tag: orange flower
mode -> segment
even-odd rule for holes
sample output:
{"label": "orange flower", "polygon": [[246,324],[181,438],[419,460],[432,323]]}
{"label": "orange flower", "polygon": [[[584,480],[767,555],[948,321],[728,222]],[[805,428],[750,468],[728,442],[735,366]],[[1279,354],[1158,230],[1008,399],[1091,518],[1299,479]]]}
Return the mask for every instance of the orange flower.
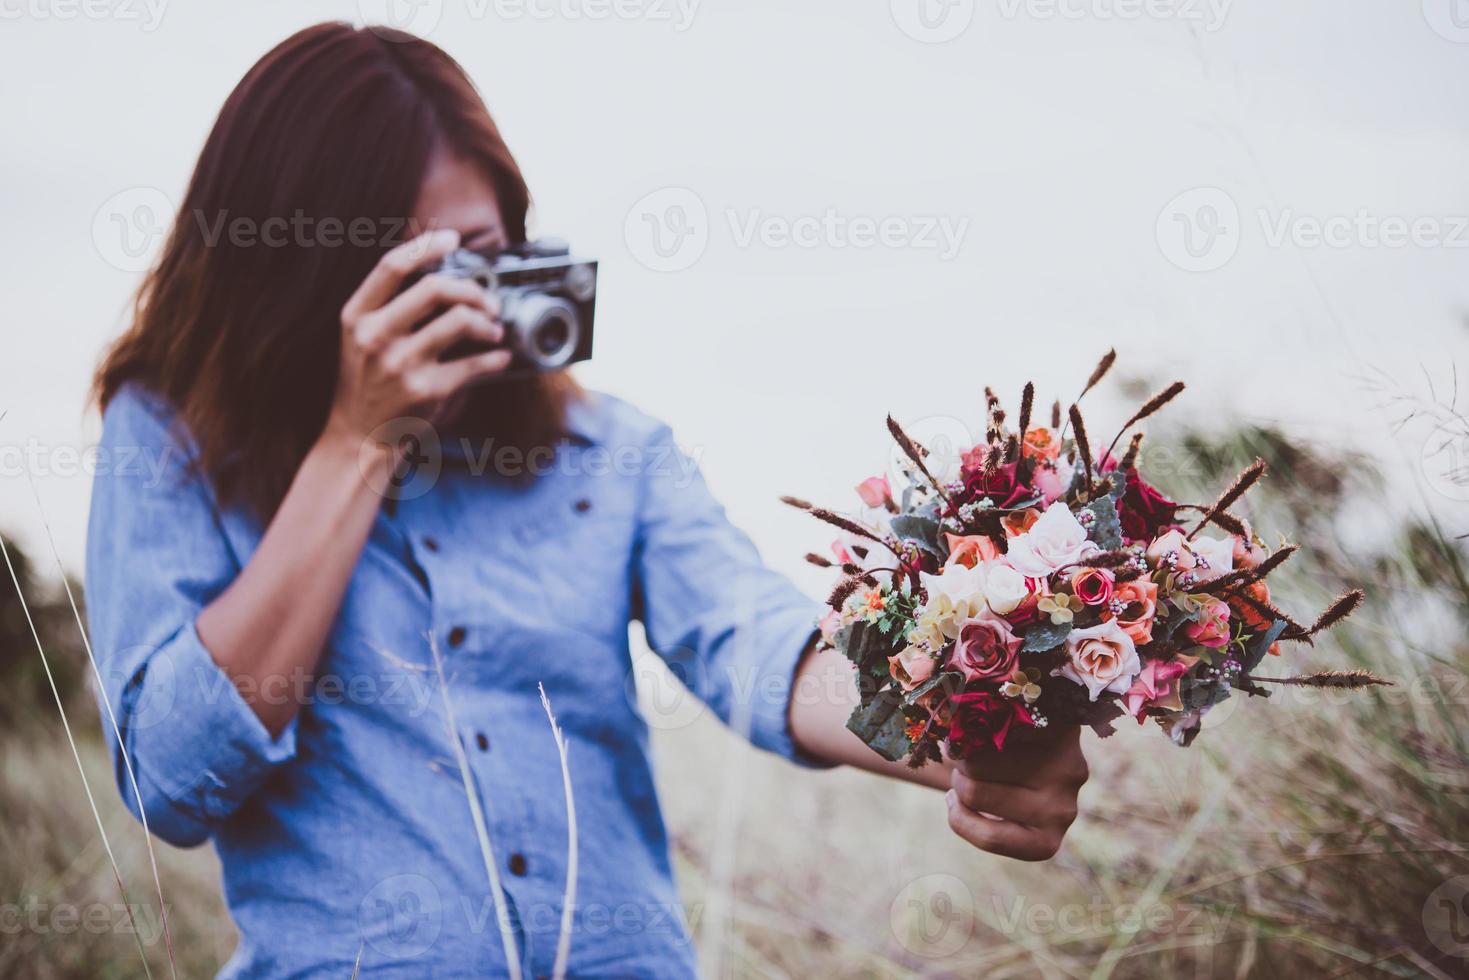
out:
{"label": "orange flower", "polygon": [[992,540],[983,535],[961,536],[946,532],[946,537],[949,548],[949,557],[945,565],[959,564],[967,568],[973,568],[981,562],[992,561],[999,557],[999,552]]}
{"label": "orange flower", "polygon": [[[1263,613],[1253,605],[1237,597],[1231,597],[1230,605],[1235,615],[1245,624],[1245,628],[1251,632],[1256,632],[1269,628],[1273,621],[1271,617]],[[1271,600],[1267,583],[1262,580],[1251,583],[1242,590],[1247,595],[1260,603],[1267,603]]]}
{"label": "orange flower", "polygon": [[1120,627],[1140,646],[1152,641],[1151,632],[1156,612],[1157,585],[1148,579],[1135,579],[1116,586],[1113,595],[1113,603],[1121,603],[1122,613],[1116,616],[1109,608],[1103,614],[1104,619],[1116,618]]}
{"label": "orange flower", "polygon": [[881,589],[873,589],[865,593],[866,607],[869,611],[880,612],[885,608],[885,600],[883,595]]}
{"label": "orange flower", "polygon": [[[1272,618],[1252,605],[1237,597],[1231,597],[1229,603],[1231,610],[1244,624],[1246,630],[1250,632],[1259,632],[1269,628],[1273,622]],[[1260,603],[1269,603],[1270,597],[1267,583],[1263,580],[1250,583],[1242,591]],[[1270,646],[1268,654],[1280,656],[1280,647],[1277,641]]]}
{"label": "orange flower", "polygon": [[1005,515],[1002,519],[1002,524],[1008,536],[1013,537],[1026,532],[1034,525],[1042,513],[1037,509],[1031,508]]}
{"label": "orange flower", "polygon": [[1061,447],[1060,443],[1051,430],[1045,427],[1032,427],[1026,431],[1022,446],[1022,455],[1038,461],[1053,460],[1059,456]]}

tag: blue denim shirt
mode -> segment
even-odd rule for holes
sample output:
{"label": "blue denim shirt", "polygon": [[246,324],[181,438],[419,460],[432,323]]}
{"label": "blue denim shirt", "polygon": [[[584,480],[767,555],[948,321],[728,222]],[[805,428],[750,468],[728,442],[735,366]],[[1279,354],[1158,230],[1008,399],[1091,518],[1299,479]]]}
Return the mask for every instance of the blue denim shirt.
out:
{"label": "blue denim shirt", "polygon": [[[569,972],[575,976],[690,977],[695,957],[675,887],[631,670],[628,622],[641,618],[650,644],[699,698],[765,749],[795,758],[786,718],[791,674],[813,631],[817,605],[763,565],[750,540],[732,526],[667,428],[609,396],[590,394],[569,411],[567,440],[538,463],[544,474],[527,485],[486,476],[484,447],[443,443],[378,513],[313,678],[287,678],[265,697],[305,695],[305,705],[281,736],[272,738],[199,640],[195,618],[239,573],[259,543],[263,528],[239,509],[222,508],[192,463],[193,445],[161,401],[129,386],[106,409],[88,538],[87,593],[93,641],[125,745],[111,745],[121,793],[138,810],[119,752],[129,755],[153,833],[183,847],[212,840],[222,863],[225,897],[241,937],[223,977],[348,977],[360,949],[364,976],[501,976],[505,963],[485,869],[451,738],[462,743],[493,842],[526,977],[549,974],[558,936],[567,862],[567,819],[559,760],[536,686],[543,683],[565,733],[581,838]],[[456,729],[451,729],[427,638],[438,639]],[[257,640],[271,643],[271,623],[259,623]]]}

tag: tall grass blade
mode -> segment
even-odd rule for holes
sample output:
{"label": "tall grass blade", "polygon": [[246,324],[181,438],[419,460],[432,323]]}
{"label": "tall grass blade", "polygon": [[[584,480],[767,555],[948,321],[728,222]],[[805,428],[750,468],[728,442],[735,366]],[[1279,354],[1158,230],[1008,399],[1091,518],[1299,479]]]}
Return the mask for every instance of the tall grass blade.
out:
{"label": "tall grass blade", "polygon": [[67,718],[63,702],[46,654],[4,539],[0,536],[0,553],[3,557],[13,583],[30,631],[35,643],[62,722],[63,727],[105,850],[112,868],[125,907],[147,978],[151,980],[151,971],[126,887],[85,771],[72,729]]}
{"label": "tall grass blade", "polygon": [[177,980],[178,974],[167,909],[161,885],[161,879],[143,798],[114,711],[106,694],[106,688],[69,580],[62,565],[48,518],[31,472],[27,468],[26,475],[49,546],[77,625],[109,724],[119,747],[129,785],[137,802],[139,818],[145,833],[145,844],[159,904],[162,929],[172,977]]}
{"label": "tall grass blade", "polygon": [[573,790],[569,771],[567,745],[556,720],[543,684],[538,684],[542,703],[549,721],[559,756],[566,800],[568,828],[568,847],[566,881],[564,892],[560,929],[551,980],[564,980],[569,956],[575,904],[578,863],[578,835]]}
{"label": "tall grass blade", "polygon": [[518,947],[513,933],[496,860],[483,811],[459,733],[435,636],[429,631],[427,638],[437,677],[450,737],[475,829],[490,885],[508,973],[510,980],[521,980]]}

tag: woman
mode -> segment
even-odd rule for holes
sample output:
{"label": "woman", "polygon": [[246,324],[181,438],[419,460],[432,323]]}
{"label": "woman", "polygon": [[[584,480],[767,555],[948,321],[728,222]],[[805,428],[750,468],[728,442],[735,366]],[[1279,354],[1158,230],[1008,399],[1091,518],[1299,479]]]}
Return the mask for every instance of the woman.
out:
{"label": "woman", "polygon": [[508,362],[494,300],[468,282],[414,275],[460,244],[487,251],[524,240],[529,195],[517,167],[464,72],[435,46],[406,35],[327,23],[296,34],[256,64],[229,98],[206,144],[165,250],[141,290],[135,321],[97,374],[106,459],[147,457],[150,466],[118,466],[96,479],[86,567],[93,633],[125,744],[112,746],[124,798],[137,810],[121,752],[127,751],[151,831],[180,846],[214,840],[240,942],[224,976],[347,976],[360,950],[366,975],[455,976],[504,973],[504,954],[452,733],[466,752],[476,801],[483,807],[524,973],[547,974],[555,952],[566,868],[566,819],[558,757],[537,693],[543,683],[568,738],[581,838],[572,976],[690,976],[694,960],[673,883],[642,722],[628,693],[630,618],[644,622],[650,644],[710,706],[758,745],[810,766],[852,764],[949,789],[949,825],[981,849],[1028,860],[1050,857],[1072,819],[1085,767],[1074,731],[1054,734],[1031,755],[913,771],[885,764],[843,728],[855,694],[846,662],[811,652],[817,606],[761,564],[749,540],[732,528],[665,427],[613,398],[581,391],[566,375],[496,380]]}

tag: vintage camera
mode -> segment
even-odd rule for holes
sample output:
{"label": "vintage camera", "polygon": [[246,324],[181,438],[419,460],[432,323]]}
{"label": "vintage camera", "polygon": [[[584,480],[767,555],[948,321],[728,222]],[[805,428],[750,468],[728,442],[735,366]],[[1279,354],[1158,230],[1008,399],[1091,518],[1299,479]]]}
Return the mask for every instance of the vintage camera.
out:
{"label": "vintage camera", "polygon": [[[591,357],[597,278],[597,261],[573,257],[566,243],[555,239],[541,239],[506,248],[491,259],[475,251],[460,249],[448,254],[437,266],[424,273],[471,279],[498,296],[501,304],[501,320],[506,332],[505,342],[515,355],[504,376],[554,371]],[[468,355],[483,346],[458,344],[445,353],[446,360]]]}

